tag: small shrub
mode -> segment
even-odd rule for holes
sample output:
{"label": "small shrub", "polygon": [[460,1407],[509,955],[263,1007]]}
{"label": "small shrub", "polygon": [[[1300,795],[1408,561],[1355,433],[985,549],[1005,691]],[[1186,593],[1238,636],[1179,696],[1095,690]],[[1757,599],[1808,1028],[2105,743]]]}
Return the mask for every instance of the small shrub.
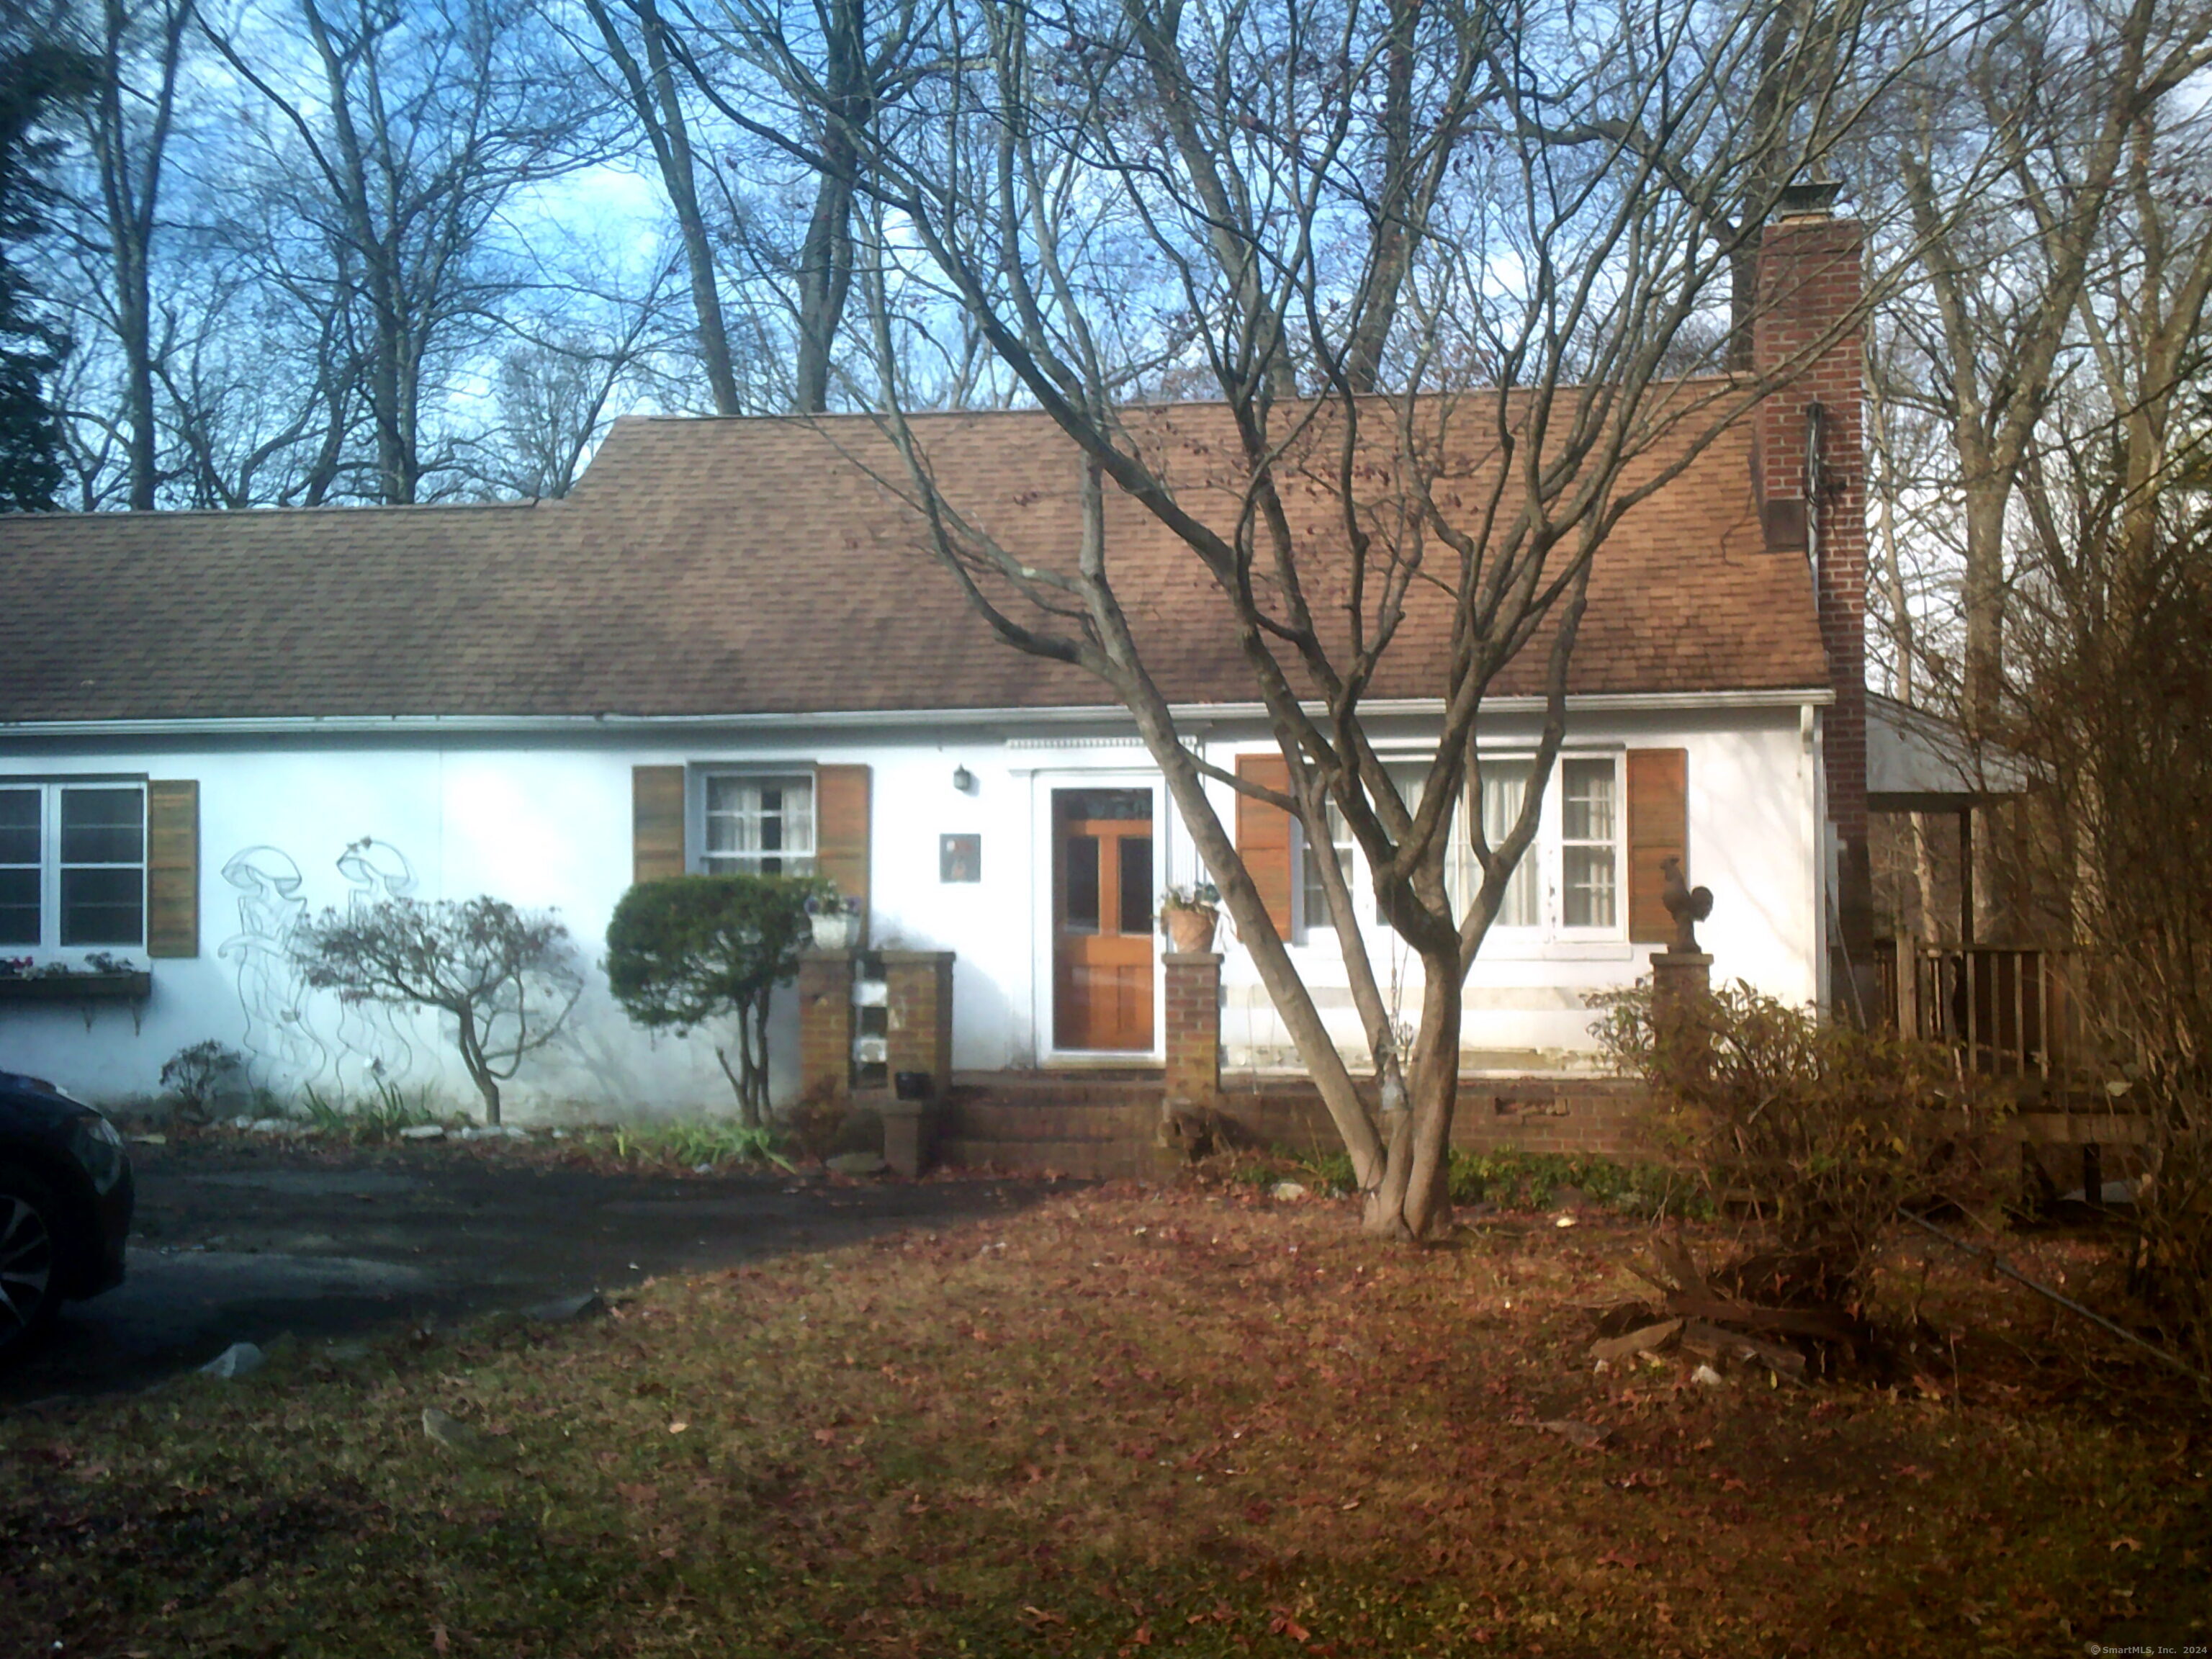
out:
{"label": "small shrub", "polygon": [[304,1092],[301,1104],[305,1117],[320,1132],[357,1144],[375,1144],[394,1140],[406,1128],[437,1122],[440,1115],[428,1102],[427,1091],[421,1091],[410,1101],[396,1084],[380,1079],[374,1080],[372,1097],[364,1101],[327,1100],[311,1085]]}
{"label": "small shrub", "polygon": [[779,1150],[775,1130],[722,1119],[694,1119],[584,1131],[576,1138],[586,1150],[609,1152],[625,1163],[706,1172],[732,1164],[766,1163],[788,1171],[793,1166]]}
{"label": "small shrub", "polygon": [[[1687,1173],[1649,1162],[1626,1163],[1599,1156],[1454,1149],[1449,1155],[1447,1176],[1449,1196],[1456,1206],[1487,1200],[1506,1208],[1547,1208],[1561,1188],[1572,1187],[1601,1208],[1654,1219],[1670,1215],[1707,1219],[1713,1212],[1699,1182]],[[1343,1152],[1322,1152],[1294,1159],[1307,1182],[1326,1189],[1349,1192],[1354,1184],[1350,1158]],[[1273,1180],[1271,1170],[1251,1177],[1255,1180]]]}
{"label": "small shrub", "polygon": [[1948,1048],[1821,1019],[1813,1009],[1789,1006],[1739,981],[1656,1023],[1649,988],[1608,999],[1594,1030],[1613,1062],[1655,1085],[1653,1135],[1692,1172],[1711,1205],[1746,1204],[1776,1227],[1784,1251],[1802,1265],[1809,1295],[1841,1301],[1859,1291],[1875,1244],[1902,1205],[1951,1204],[1979,1212],[2002,1198],[2010,1164],[1987,1158],[2004,1102],[1960,1082]]}
{"label": "small shrub", "polygon": [[398,896],[342,912],[329,910],[300,928],[293,950],[309,985],[336,991],[342,1000],[437,1010],[453,1018],[460,1059],[483,1099],[488,1123],[501,1122],[500,1082],[514,1078],[523,1059],[556,1037],[581,993],[583,980],[566,927],[549,913],[527,913],[496,898],[480,896],[460,902],[421,902]]}
{"label": "small shrub", "polygon": [[726,1022],[734,1028],[735,1042],[717,1042],[714,1053],[736,1094],[742,1120],[749,1128],[764,1128],[768,1120],[768,1020],[774,989],[796,976],[800,951],[813,939],[809,908],[835,898],[835,889],[816,878],[750,875],[689,875],[640,883],[625,892],[609,923],[605,968],[611,994],[632,1019],[649,1029],[671,1029],[682,1036],[696,1028]]}
{"label": "small shrub", "polygon": [[837,1147],[849,1115],[849,1109],[842,1101],[811,1095],[784,1109],[780,1116],[781,1124],[794,1146],[803,1155],[817,1163],[825,1160]]}
{"label": "small shrub", "polygon": [[164,1064],[160,1075],[161,1085],[170,1099],[173,1115],[183,1121],[203,1126],[210,1121],[216,1101],[229,1085],[242,1076],[246,1065],[243,1056],[211,1038],[180,1049]]}

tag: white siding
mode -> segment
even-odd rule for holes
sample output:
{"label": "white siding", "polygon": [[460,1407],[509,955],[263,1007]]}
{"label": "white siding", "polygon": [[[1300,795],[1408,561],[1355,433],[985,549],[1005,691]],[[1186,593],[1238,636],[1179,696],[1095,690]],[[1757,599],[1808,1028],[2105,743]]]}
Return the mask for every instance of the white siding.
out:
{"label": "white siding", "polygon": [[[1049,799],[1055,786],[1158,781],[1127,732],[981,730],[778,732],[637,727],[525,738],[307,736],[146,744],[6,738],[0,777],[134,775],[199,781],[202,875],[200,956],[152,963],[155,991],[136,1026],[128,1008],[103,1006],[88,1029],[77,1009],[0,1003],[0,1066],[50,1077],[97,1100],[119,1102],[155,1094],[162,1062],[180,1048],[210,1037],[252,1053],[259,1080],[278,1091],[360,1091],[375,1056],[405,1085],[470,1105],[474,1095],[430,1018],[388,1025],[325,996],[301,996],[274,947],[284,921],[406,880],[426,900],[488,893],[526,907],[557,906],[592,968],[592,985],[562,1046],[528,1060],[506,1093],[515,1115],[603,1117],[731,1108],[730,1092],[703,1036],[648,1039],[612,1005],[598,969],[606,919],[630,879],[630,769],[635,764],[862,763],[872,768],[872,884],[876,944],[956,951],[956,1066],[980,1070],[1038,1064],[1049,1024]],[[1578,719],[1577,745],[1680,746],[1689,750],[1690,873],[1717,893],[1715,915],[1701,932],[1720,977],[1746,977],[1782,997],[1809,1000],[1817,991],[1814,770],[1794,710]],[[1588,1043],[1584,991],[1633,981],[1650,949],[1622,945],[1481,959],[1470,982],[1467,1041],[1474,1060],[1516,1069],[1571,1065]],[[1279,1027],[1234,943],[1229,945],[1224,1036],[1232,1063],[1286,1062]],[[1297,949],[1347,1046],[1358,1041],[1332,944]],[[939,836],[963,830],[982,836],[981,882],[939,884]],[[1199,875],[1182,825],[1162,823],[1154,868],[1162,884]],[[793,1006],[787,998],[774,1036],[777,1095],[788,1095],[796,1061]],[[1261,728],[1216,726],[1203,740],[1217,764],[1265,742]],[[363,836],[377,842],[367,861],[339,862]],[[974,775],[972,792],[954,787],[959,767]]]}

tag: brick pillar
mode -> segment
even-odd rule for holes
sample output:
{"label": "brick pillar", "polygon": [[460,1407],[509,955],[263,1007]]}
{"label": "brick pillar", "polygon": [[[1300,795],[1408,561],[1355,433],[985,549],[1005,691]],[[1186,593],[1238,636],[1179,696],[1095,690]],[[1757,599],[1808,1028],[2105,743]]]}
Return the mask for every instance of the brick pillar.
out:
{"label": "brick pillar", "polygon": [[1168,952],[1161,956],[1165,973],[1165,1098],[1170,1106],[1216,1107],[1220,1096],[1220,952]]}
{"label": "brick pillar", "polygon": [[852,997],[857,957],[854,952],[807,949],[801,955],[798,981],[799,1004],[800,1090],[802,1097],[826,1103],[848,1101],[850,1092],[854,1016]]}
{"label": "brick pillar", "polygon": [[1652,1015],[1655,1040],[1664,1048],[1686,1041],[1697,1044],[1696,1068],[1703,1073],[1709,1060],[1711,1033],[1700,1018],[1703,1005],[1710,1000],[1711,955],[1699,951],[1683,951],[1671,948],[1654,953],[1651,958],[1654,978]]}
{"label": "brick pillar", "polygon": [[1770,553],[1816,556],[1818,613],[1835,701],[1822,716],[1827,808],[1840,849],[1837,904],[1849,973],[1860,983],[1856,999],[1838,987],[1838,1006],[1874,1005],[1873,910],[1868,834],[1865,662],[1866,513],[1863,422],[1863,329],[1856,313],[1863,298],[1863,232],[1861,225],[1815,210],[1784,213],[1762,233],[1758,311],[1753,325],[1753,361],[1759,374],[1791,373],[1790,381],[1764,401],[1754,420],[1753,481]]}
{"label": "brick pillar", "polygon": [[1654,973],[1653,1016],[1656,1023],[1663,1023],[1677,1016],[1686,1007],[1692,1007],[1710,997],[1712,957],[1707,953],[1668,950],[1655,952],[1650,959]]}
{"label": "brick pillar", "polygon": [[952,986],[953,951],[886,951],[879,952],[888,988],[888,1071],[894,1080],[901,1072],[920,1072],[930,1074],[934,1098],[944,1100],[951,1088],[952,1040]]}

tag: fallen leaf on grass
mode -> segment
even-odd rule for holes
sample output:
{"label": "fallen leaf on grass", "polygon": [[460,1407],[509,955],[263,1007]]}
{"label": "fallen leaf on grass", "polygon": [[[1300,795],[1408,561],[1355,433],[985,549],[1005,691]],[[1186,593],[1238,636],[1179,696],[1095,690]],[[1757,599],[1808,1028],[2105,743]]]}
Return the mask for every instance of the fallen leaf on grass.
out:
{"label": "fallen leaf on grass", "polygon": [[434,1625],[432,1635],[432,1648],[437,1655],[447,1655],[450,1650],[449,1638],[446,1626],[441,1623]]}
{"label": "fallen leaf on grass", "polygon": [[1295,1642],[1304,1643],[1310,1639],[1310,1632],[1287,1613],[1279,1612],[1270,1620],[1268,1627],[1271,1632],[1282,1635]]}
{"label": "fallen leaf on grass", "polygon": [[1022,1615],[1039,1626],[1054,1625],[1065,1626],[1068,1622],[1066,1615],[1059,1612],[1043,1609],[1025,1603],[1021,1609]]}
{"label": "fallen leaf on grass", "polygon": [[2140,1553],[2142,1547],[2140,1541],[2131,1536],[2124,1535],[2112,1540],[2108,1547],[2108,1552],[2116,1552],[2124,1547],[2131,1552]]}
{"label": "fallen leaf on grass", "polygon": [[1559,1435],[1583,1449],[1595,1449],[1602,1447],[1610,1437],[1607,1431],[1577,1419],[1553,1419],[1537,1422],[1534,1426],[1541,1431]]}

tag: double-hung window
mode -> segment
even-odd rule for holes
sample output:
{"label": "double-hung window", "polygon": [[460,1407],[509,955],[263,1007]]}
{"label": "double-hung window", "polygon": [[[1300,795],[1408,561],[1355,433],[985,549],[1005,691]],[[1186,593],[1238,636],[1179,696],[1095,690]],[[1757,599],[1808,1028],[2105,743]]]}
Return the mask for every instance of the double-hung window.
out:
{"label": "double-hung window", "polygon": [[146,901],[146,792],[143,782],[17,783],[0,781],[0,947],[46,951],[144,946]]}
{"label": "double-hung window", "polygon": [[1611,757],[1564,757],[1559,761],[1561,926],[1565,931],[1611,932],[1618,928],[1621,825],[1618,768]]}
{"label": "double-hung window", "polygon": [[809,775],[709,771],[702,774],[699,868],[708,874],[808,875],[816,870],[817,847],[813,779]]}
{"label": "double-hung window", "polygon": [[[1507,881],[1492,927],[1515,932],[1530,945],[1544,938],[1594,940],[1619,937],[1622,930],[1625,816],[1619,758],[1612,755],[1561,756],[1548,781],[1538,832]],[[1369,884],[1364,864],[1335,806],[1328,809],[1333,844],[1324,850],[1299,830],[1297,935],[1302,943],[1329,937],[1330,924],[1322,884],[1322,857],[1333,855],[1355,894]],[[1479,804],[1485,841],[1494,850],[1504,842],[1519,817],[1532,783],[1534,763],[1525,757],[1485,757],[1480,766]],[[1481,887],[1482,874],[1462,821],[1451,826],[1446,883],[1456,913],[1463,915]],[[1425,769],[1392,768],[1409,809],[1419,811]]]}

